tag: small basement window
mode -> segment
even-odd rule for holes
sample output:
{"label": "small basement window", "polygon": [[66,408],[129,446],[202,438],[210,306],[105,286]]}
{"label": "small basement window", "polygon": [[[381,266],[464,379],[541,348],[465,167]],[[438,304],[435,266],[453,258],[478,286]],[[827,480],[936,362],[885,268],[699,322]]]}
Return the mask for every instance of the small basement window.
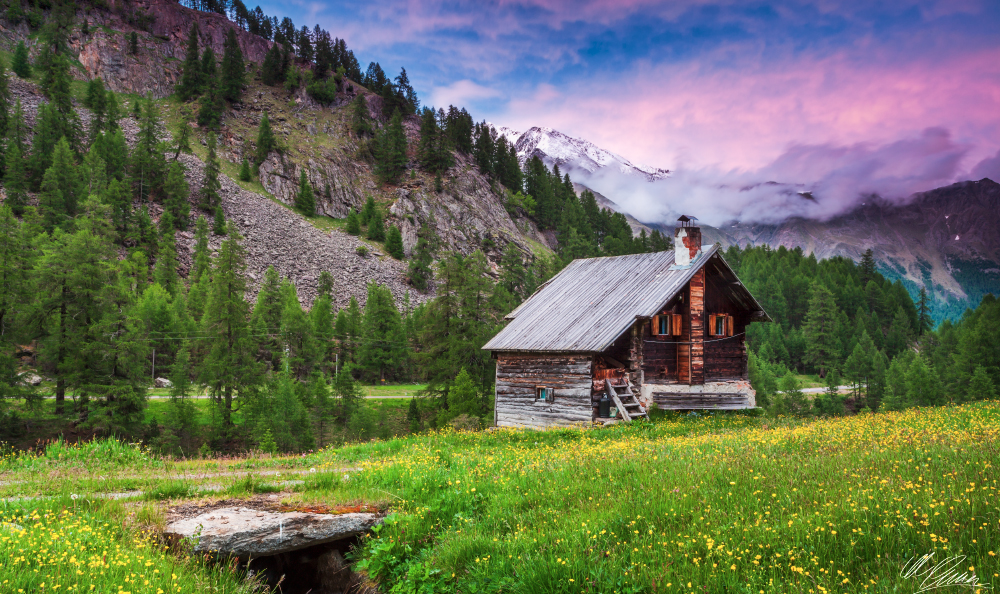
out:
{"label": "small basement window", "polygon": [[536,401],[549,402],[553,402],[553,392],[552,388],[542,386],[538,386],[536,389]]}

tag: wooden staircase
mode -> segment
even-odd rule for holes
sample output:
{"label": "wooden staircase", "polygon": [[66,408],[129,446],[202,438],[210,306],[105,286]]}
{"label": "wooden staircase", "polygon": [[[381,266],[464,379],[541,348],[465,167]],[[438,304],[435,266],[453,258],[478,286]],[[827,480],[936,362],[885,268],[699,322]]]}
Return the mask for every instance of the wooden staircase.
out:
{"label": "wooden staircase", "polygon": [[637,418],[644,418],[649,420],[648,414],[646,410],[638,400],[632,391],[627,377],[609,378],[605,381],[605,388],[610,398],[616,407],[625,423]]}

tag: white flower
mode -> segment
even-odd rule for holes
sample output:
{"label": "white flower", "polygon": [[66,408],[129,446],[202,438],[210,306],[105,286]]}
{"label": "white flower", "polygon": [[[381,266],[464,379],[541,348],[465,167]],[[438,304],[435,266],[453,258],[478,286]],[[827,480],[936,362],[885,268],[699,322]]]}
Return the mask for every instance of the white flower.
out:
{"label": "white flower", "polygon": [[350,478],[351,477],[347,474],[346,473],[343,477],[344,482],[345,481],[348,481]]}
{"label": "white flower", "polygon": [[71,499],[75,501],[79,496],[76,494],[74,493],[70,495]]}
{"label": "white flower", "polygon": [[314,466],[312,469],[311,467],[309,473],[314,473],[316,472],[316,468]]}

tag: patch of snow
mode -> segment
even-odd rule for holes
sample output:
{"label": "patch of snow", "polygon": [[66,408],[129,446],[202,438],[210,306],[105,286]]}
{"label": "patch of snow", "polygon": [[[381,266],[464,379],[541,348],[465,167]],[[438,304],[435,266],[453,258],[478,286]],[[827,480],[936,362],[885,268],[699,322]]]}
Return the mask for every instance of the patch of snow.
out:
{"label": "patch of snow", "polygon": [[956,241],[960,239],[959,235],[956,235],[955,238]]}

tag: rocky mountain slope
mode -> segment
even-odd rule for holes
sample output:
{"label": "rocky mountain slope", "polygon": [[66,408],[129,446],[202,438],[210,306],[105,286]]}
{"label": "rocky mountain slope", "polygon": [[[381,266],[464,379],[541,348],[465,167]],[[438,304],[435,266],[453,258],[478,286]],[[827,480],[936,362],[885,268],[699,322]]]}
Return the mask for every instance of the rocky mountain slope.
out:
{"label": "rocky mountain slope", "polygon": [[[245,239],[254,294],[267,266],[272,264],[299,286],[300,299],[307,305],[313,300],[320,271],[329,270],[335,278],[335,303],[343,307],[352,295],[364,304],[368,281],[387,284],[400,304],[409,289],[413,304],[434,295],[416,293],[406,282],[407,263],[382,254],[379,245],[344,233],[340,228],[349,208],[359,210],[369,195],[387,214],[386,222],[401,227],[406,254],[411,253],[421,226],[432,225],[440,238],[441,250],[468,253],[481,248],[495,264],[508,243],[513,243],[530,259],[537,252],[547,252],[546,238],[527,219],[514,219],[506,212],[504,190],[483,177],[467,158],[458,154],[455,165],[443,175],[444,191],[435,192],[433,178],[418,170],[415,156],[419,125],[415,116],[404,122],[410,146],[409,172],[399,186],[382,186],[375,180],[370,162],[363,157],[363,140],[354,137],[349,128],[349,103],[359,94],[367,94],[370,114],[377,125],[387,119],[381,111],[381,100],[353,81],[345,81],[332,105],[322,107],[301,89],[291,92],[259,83],[258,66],[272,43],[236,28],[239,42],[247,61],[249,82],[242,99],[224,115],[218,150],[225,172],[234,177],[239,164],[252,153],[260,120],[266,111],[283,150],[271,154],[258,171],[260,183],[242,183],[223,176],[223,210]],[[100,76],[113,91],[137,95],[153,94],[165,121],[164,139],[181,125],[188,125],[198,104],[183,105],[169,96],[178,77],[191,24],[198,22],[202,52],[209,46],[221,57],[223,40],[234,25],[222,15],[192,10],[166,0],[139,0],[127,4],[113,3],[111,10],[78,10],[69,45],[79,63],[73,75],[81,80]],[[197,156],[182,156],[192,188],[192,213],[201,179],[207,133],[193,124]],[[316,191],[318,216],[307,219],[291,210],[302,168]],[[34,51],[36,38],[24,23],[14,26],[0,19],[0,49],[10,50],[22,40]],[[22,96],[29,128],[42,98],[33,82],[14,80],[17,95]],[[144,10],[153,20],[148,32],[133,25],[129,10]],[[182,232],[177,239],[182,264],[189,262],[193,237]],[[134,55],[127,51],[127,38],[135,31],[140,50]],[[135,133],[135,123],[127,117],[121,123],[130,139]],[[364,244],[370,253],[364,258],[356,249]],[[156,204],[149,206],[154,219],[160,215]],[[126,109],[134,100],[125,95]]]}

